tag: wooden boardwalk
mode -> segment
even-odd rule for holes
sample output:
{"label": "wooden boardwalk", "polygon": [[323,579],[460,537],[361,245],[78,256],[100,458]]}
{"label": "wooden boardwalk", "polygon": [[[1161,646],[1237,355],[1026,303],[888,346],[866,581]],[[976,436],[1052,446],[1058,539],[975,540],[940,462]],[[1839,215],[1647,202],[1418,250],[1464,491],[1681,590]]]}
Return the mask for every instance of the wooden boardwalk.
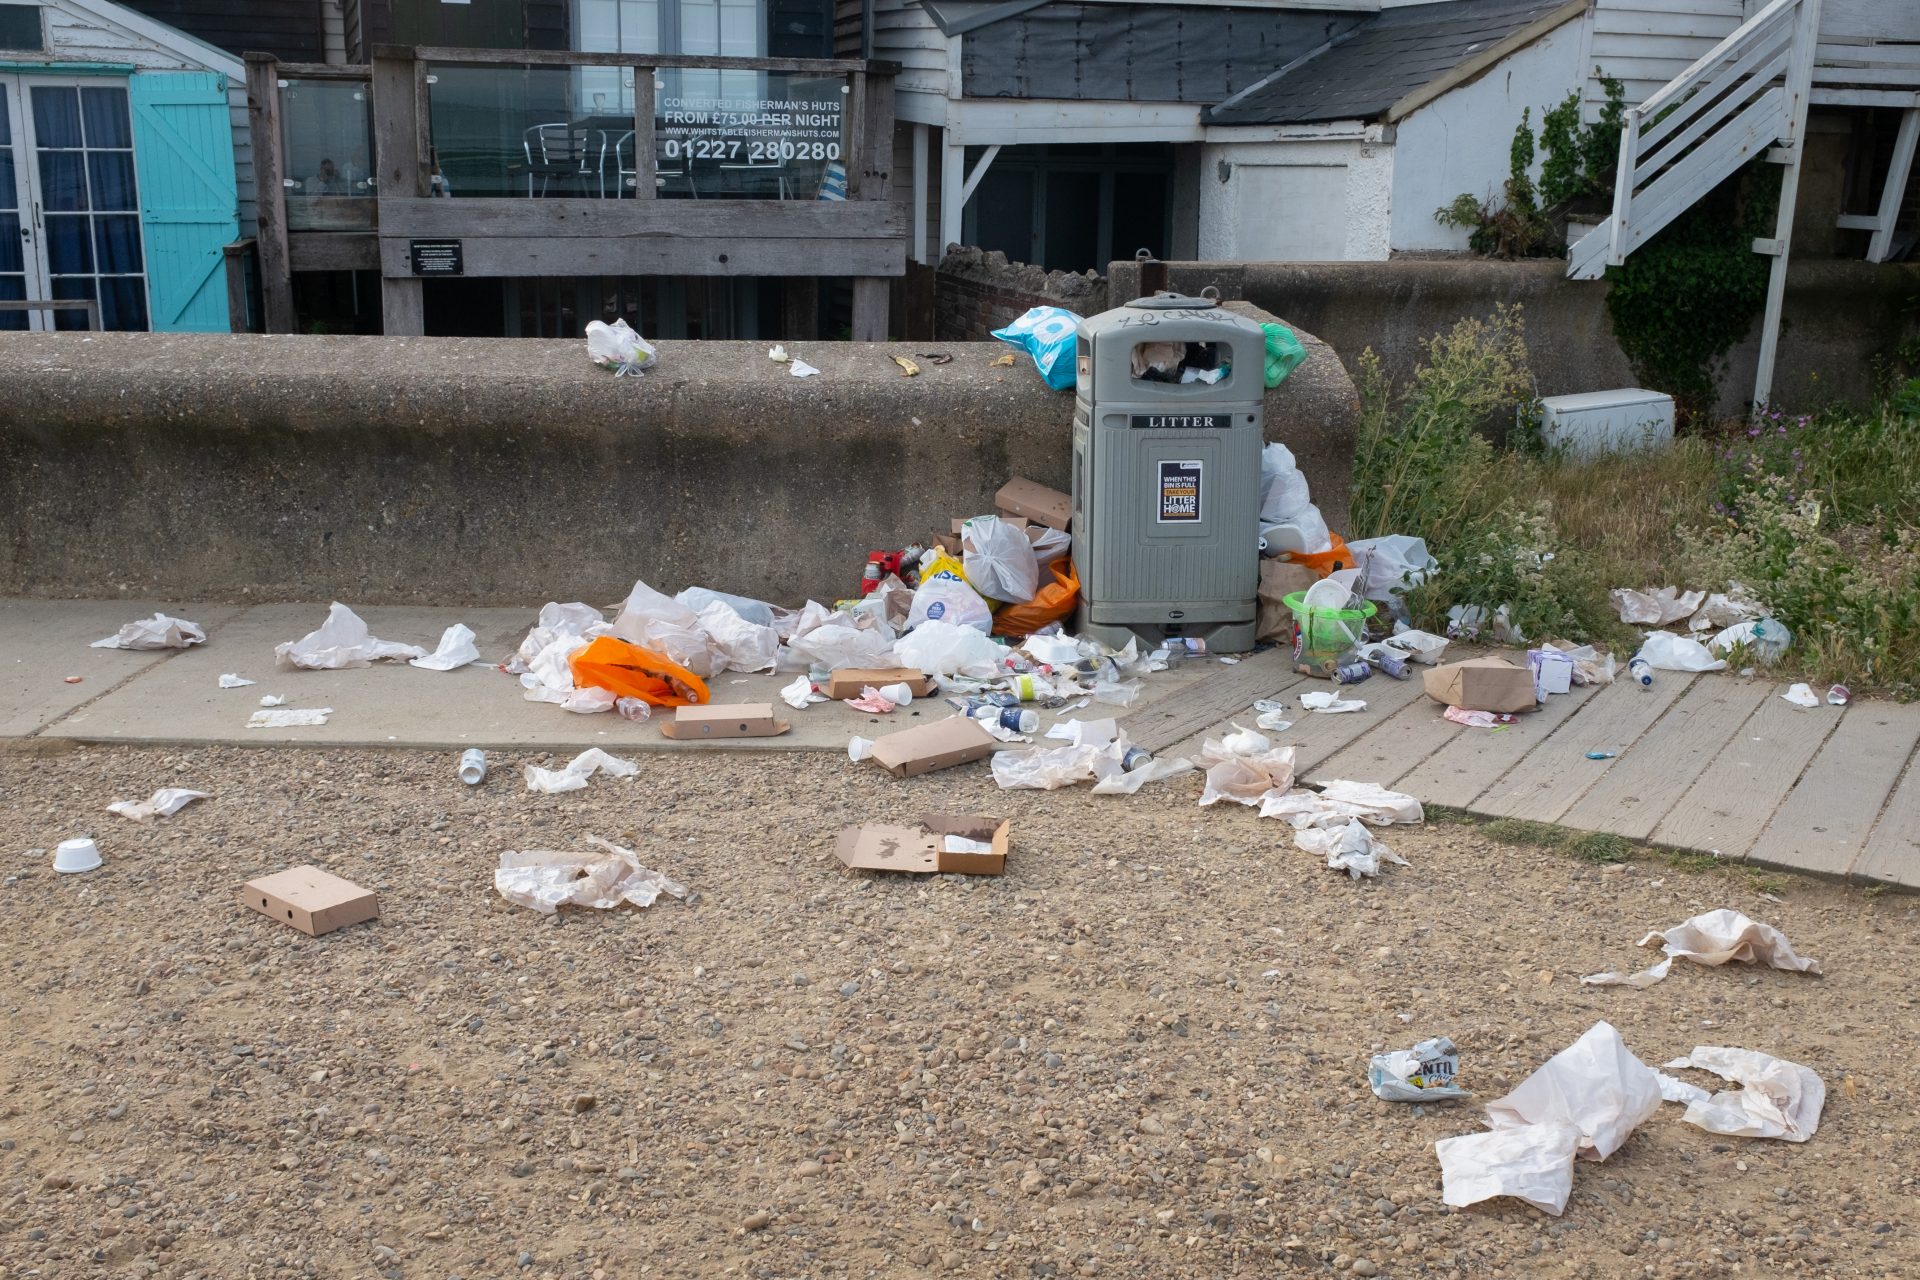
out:
{"label": "wooden boardwalk", "polygon": [[[1417,678],[1400,683],[1378,676],[1342,692],[1369,702],[1364,712],[1334,715],[1300,711],[1298,694],[1331,686],[1293,674],[1281,653],[1269,651],[1210,676],[1179,696],[1147,706],[1123,722],[1133,740],[1157,752],[1188,753],[1232,719],[1251,726],[1251,702],[1268,696],[1288,701],[1294,726],[1276,739],[1296,746],[1298,777],[1311,783],[1340,778],[1372,782],[1475,815],[1529,819],[1787,870],[1920,890],[1920,706],[1874,701],[1802,709],[1783,700],[1786,683],[1721,674],[1657,673],[1651,690],[1626,681],[1551,697],[1543,708],[1499,729],[1472,729],[1446,721]],[[1592,751],[1613,752],[1611,759],[1589,760]]]}

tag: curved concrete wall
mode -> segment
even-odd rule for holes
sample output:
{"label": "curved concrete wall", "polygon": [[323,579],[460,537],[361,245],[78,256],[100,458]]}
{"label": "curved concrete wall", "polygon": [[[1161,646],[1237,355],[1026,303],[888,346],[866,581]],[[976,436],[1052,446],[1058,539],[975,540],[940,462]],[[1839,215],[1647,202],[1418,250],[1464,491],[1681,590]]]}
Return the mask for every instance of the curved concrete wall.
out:
{"label": "curved concrete wall", "polygon": [[[787,602],[853,593],[866,552],[945,531],[951,518],[991,510],[991,494],[1014,473],[1067,488],[1073,395],[1047,391],[1023,354],[1014,368],[994,365],[1003,344],[946,344],[950,364],[924,359],[932,344],[798,343],[792,349],[822,373],[796,380],[757,343],[665,342],[655,372],[618,380],[588,363],[583,342],[224,335],[47,334],[0,337],[0,592],[35,595],[139,594],[178,599],[342,599],[370,603],[522,604],[550,599],[612,602],[639,576],[670,591],[695,583]],[[1268,398],[1268,434],[1294,448],[1335,528],[1344,524],[1357,407],[1352,384],[1332,350],[1305,334],[1310,360]],[[906,379],[889,356],[913,355],[924,371]]]}

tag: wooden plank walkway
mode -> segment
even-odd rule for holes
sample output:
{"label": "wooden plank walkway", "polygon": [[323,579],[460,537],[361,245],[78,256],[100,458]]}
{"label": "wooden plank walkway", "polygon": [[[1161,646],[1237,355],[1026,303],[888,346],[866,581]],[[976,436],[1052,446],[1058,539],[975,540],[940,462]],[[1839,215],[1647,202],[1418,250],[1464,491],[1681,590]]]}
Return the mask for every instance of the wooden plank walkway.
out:
{"label": "wooden plank walkway", "polygon": [[[1298,694],[1334,686],[1294,676],[1268,654],[1195,684],[1174,707],[1149,707],[1125,723],[1133,738],[1184,755],[1232,719],[1250,726],[1254,697],[1280,696],[1293,705],[1293,727],[1276,739],[1297,746],[1299,777],[1317,783],[1342,778],[1375,783],[1475,815],[1526,818],[1771,867],[1920,891],[1920,707],[1873,700],[1803,709],[1784,701],[1782,681],[1659,671],[1650,690],[1626,680],[1550,698],[1541,710],[1494,730],[1464,728],[1446,720],[1418,681],[1395,682],[1378,677],[1342,692],[1369,701],[1364,713],[1329,716],[1298,710]],[[1595,750],[1615,753],[1611,759],[1588,760]]]}

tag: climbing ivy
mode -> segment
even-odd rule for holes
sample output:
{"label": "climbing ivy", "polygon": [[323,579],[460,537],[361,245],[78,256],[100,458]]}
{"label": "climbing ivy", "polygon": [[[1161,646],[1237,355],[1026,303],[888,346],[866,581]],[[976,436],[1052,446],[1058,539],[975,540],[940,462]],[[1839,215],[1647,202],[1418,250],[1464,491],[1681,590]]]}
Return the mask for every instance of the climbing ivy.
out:
{"label": "climbing ivy", "polygon": [[1614,334],[1639,379],[1650,388],[1674,395],[1679,418],[1690,423],[1710,414],[1717,395],[1716,362],[1745,337],[1765,301],[1770,259],[1751,250],[1753,239],[1772,235],[1780,189],[1780,169],[1759,159],[1721,185],[1606,274],[1611,286],[1606,301]]}

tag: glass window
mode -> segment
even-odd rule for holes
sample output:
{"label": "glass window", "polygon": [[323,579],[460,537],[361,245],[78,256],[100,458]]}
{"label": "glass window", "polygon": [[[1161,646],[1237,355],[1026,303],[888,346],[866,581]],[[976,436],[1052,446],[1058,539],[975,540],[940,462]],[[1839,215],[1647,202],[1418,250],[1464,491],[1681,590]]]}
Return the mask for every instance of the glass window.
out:
{"label": "glass window", "polygon": [[130,149],[132,145],[126,90],[118,87],[82,87],[79,92],[84,128],[85,145],[90,148],[111,148]]}
{"label": "glass window", "polygon": [[0,4],[0,49],[19,51],[39,51],[45,49],[40,6],[23,4]]}
{"label": "glass window", "polygon": [[287,224],[294,231],[369,230],[377,224],[367,83],[358,81],[290,79],[280,93],[286,178],[295,184],[286,188]]}
{"label": "glass window", "polygon": [[[101,324],[105,329],[143,330],[148,327],[143,247],[127,92],[120,86],[31,86],[36,157],[44,209],[44,245],[53,299],[92,299],[100,302]],[[82,311],[54,312],[54,328],[63,330],[86,329],[88,320]]]}
{"label": "glass window", "polygon": [[83,145],[77,94],[72,88],[35,86],[31,93],[35,135],[39,148],[78,148]]}

